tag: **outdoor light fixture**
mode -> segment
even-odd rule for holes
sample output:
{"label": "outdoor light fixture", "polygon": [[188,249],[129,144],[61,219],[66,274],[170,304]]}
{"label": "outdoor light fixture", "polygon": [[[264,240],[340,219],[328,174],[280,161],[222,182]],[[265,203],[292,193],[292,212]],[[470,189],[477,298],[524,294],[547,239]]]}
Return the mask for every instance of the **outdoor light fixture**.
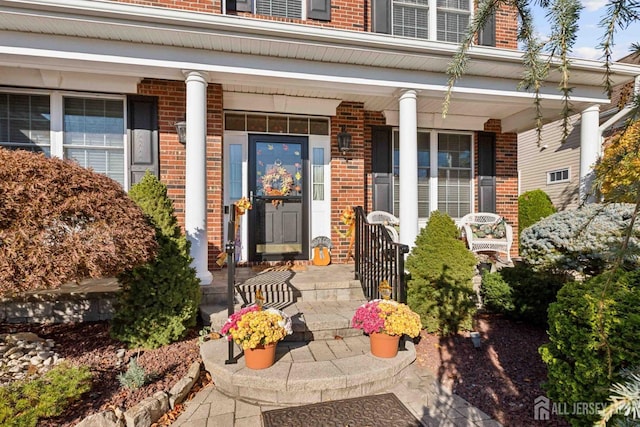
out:
{"label": "outdoor light fixture", "polygon": [[179,142],[182,144],[186,144],[186,123],[185,121],[175,122],[175,126],[177,133]]}
{"label": "outdoor light fixture", "polygon": [[346,156],[349,151],[351,150],[351,146],[352,136],[350,133],[346,132],[346,126],[342,124],[341,132],[337,134],[338,148],[342,156]]}

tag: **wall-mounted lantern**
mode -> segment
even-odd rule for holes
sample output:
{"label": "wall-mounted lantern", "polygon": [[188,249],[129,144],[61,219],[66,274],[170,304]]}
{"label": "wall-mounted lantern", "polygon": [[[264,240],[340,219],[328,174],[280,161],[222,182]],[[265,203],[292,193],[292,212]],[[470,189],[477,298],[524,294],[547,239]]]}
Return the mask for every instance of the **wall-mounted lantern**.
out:
{"label": "wall-mounted lantern", "polygon": [[182,144],[186,144],[186,123],[185,121],[175,122],[175,126],[178,137],[179,142]]}
{"label": "wall-mounted lantern", "polygon": [[342,156],[346,156],[351,149],[352,135],[346,131],[346,126],[342,124],[341,132],[337,134],[338,148]]}

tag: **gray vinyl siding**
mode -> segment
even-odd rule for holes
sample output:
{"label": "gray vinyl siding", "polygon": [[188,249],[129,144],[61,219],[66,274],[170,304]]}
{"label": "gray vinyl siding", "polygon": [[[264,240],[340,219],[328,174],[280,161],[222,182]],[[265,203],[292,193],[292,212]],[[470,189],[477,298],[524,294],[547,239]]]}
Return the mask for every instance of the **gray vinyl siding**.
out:
{"label": "gray vinyl siding", "polygon": [[[542,132],[542,141],[538,147],[536,130],[531,130],[518,135],[518,166],[520,177],[520,193],[537,189],[541,189],[547,193],[558,210],[563,210],[577,207],[579,199],[580,138],[580,115],[576,115],[571,118],[572,131],[564,144],[560,143],[562,135],[562,122],[558,121],[545,125]],[[569,182],[547,184],[548,172],[560,170],[569,167]],[[546,144],[547,148],[543,148]]]}

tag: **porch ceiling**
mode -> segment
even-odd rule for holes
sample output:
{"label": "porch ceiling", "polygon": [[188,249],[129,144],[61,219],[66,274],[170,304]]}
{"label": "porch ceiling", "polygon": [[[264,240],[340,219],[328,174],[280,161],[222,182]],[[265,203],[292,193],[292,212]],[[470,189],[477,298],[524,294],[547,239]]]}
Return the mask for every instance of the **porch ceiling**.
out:
{"label": "porch ceiling", "polygon": [[[0,62],[8,69],[26,68],[141,78],[146,77],[183,80],[182,70],[209,71],[210,82],[221,83],[226,92],[273,94],[363,102],[366,109],[376,111],[397,110],[398,92],[405,87],[418,90],[418,112],[434,114],[440,112],[447,81],[445,70],[457,48],[456,44],[408,39],[380,34],[322,28],[277,22],[118,3],[81,0],[0,0]],[[532,127],[531,94],[516,89],[523,72],[520,52],[509,50],[476,46],[471,49],[468,72],[456,86],[449,114],[463,116],[483,116],[506,120],[512,132]],[[578,111],[589,105],[609,103],[602,91],[602,62],[575,59],[572,64],[573,104]],[[555,87],[559,76],[552,73],[547,87],[543,88],[543,105],[549,117],[554,116],[560,107],[560,96]],[[614,83],[627,82],[639,73],[640,67],[627,64],[613,64]],[[4,77],[0,84],[11,84]]]}

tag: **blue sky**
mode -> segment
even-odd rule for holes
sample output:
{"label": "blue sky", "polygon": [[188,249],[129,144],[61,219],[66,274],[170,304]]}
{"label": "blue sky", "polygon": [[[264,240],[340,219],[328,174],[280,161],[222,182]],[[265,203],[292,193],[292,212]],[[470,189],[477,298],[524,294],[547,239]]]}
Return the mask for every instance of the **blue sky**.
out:
{"label": "blue sky", "polygon": [[[584,7],[581,14],[578,36],[571,56],[586,59],[602,59],[602,50],[598,46],[604,33],[604,29],[598,25],[606,11],[607,0],[581,0]],[[618,30],[614,38],[613,59],[617,60],[629,54],[629,48],[632,42],[640,42],[640,23],[636,22],[623,31]],[[535,25],[538,32],[543,36],[548,36],[549,32],[549,25],[545,17],[545,12],[535,8],[534,13]]]}

